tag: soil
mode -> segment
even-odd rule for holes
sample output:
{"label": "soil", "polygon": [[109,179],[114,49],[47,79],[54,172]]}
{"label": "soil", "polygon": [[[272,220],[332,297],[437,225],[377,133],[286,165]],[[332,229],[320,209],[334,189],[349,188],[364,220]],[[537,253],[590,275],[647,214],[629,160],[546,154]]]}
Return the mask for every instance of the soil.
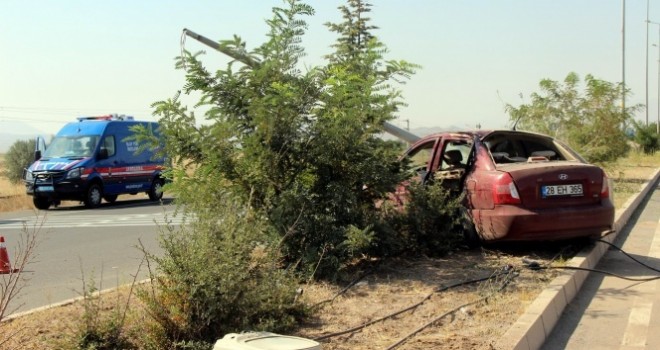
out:
{"label": "soil", "polygon": [[[302,302],[319,307],[316,315],[291,334],[311,339],[328,336],[320,341],[324,350],[340,350],[385,349],[424,325],[430,324],[396,348],[403,349],[493,349],[495,342],[523,312],[555,274],[547,271],[533,271],[521,268],[521,258],[526,257],[543,263],[560,262],[582,246],[582,241],[539,247],[530,246],[481,248],[472,250],[460,249],[443,258],[422,257],[411,260],[392,260],[370,264],[374,268],[356,270],[351,280],[336,283],[318,282],[303,286]],[[76,346],[71,342],[84,324],[85,305],[81,302],[37,312],[0,324],[0,342],[9,335],[11,340],[0,346],[0,349],[70,349]],[[134,335],[145,334],[146,316],[137,298],[132,297],[130,310],[127,314],[125,333]],[[112,312],[123,310],[129,294],[127,288],[102,294],[101,312],[96,318],[102,319]],[[410,307],[420,303],[417,307],[358,330],[341,335],[333,335]],[[463,282],[498,275],[491,279],[438,292],[436,290]],[[510,282],[504,288],[502,283],[509,278]]]}

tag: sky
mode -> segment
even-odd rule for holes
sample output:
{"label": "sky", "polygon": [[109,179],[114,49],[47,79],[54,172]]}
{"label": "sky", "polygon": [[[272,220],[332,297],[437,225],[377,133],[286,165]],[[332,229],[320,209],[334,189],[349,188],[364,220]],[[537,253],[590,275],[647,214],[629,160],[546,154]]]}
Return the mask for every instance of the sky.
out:
{"label": "sky", "polygon": [[[0,132],[9,132],[54,134],[63,124],[83,115],[126,114],[141,120],[153,120],[151,103],[172,97],[185,83],[185,72],[174,68],[175,59],[182,51],[181,33],[184,27],[215,40],[231,39],[235,34],[245,39],[248,48],[255,48],[265,41],[272,7],[285,5],[282,0],[130,1],[35,0],[31,1],[0,0]],[[407,83],[398,87],[408,105],[400,110],[395,124],[409,128],[432,127],[471,129],[479,124],[484,128],[504,128],[510,125],[504,105],[527,103],[542,79],[562,80],[572,71],[583,77],[588,74],[610,82],[620,82],[623,78],[622,52],[623,0],[372,0],[371,23],[379,28],[374,33],[388,48],[387,59],[405,60],[422,66]],[[658,117],[659,53],[660,25],[649,24],[647,70],[647,1],[649,20],[660,22],[660,0],[626,0],[625,5],[625,82],[634,94],[625,104],[646,104],[648,71],[648,113],[651,123]],[[346,3],[338,0],[306,0],[315,10],[315,16],[304,18],[309,26],[303,42],[307,55],[301,60],[307,67],[324,64],[322,56],[329,53],[336,37],[323,23],[342,21],[337,7]],[[191,52],[206,50],[202,60],[210,71],[225,68],[229,59],[188,37],[183,46]],[[191,95],[183,100],[191,107],[197,100]],[[636,114],[637,120],[646,121],[646,111]]]}

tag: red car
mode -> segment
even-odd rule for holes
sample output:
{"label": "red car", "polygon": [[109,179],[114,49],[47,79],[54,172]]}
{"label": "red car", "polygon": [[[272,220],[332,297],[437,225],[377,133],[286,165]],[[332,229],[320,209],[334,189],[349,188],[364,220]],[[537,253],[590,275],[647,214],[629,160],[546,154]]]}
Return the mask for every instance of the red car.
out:
{"label": "red car", "polygon": [[[410,147],[404,155],[417,170],[421,181],[440,180],[453,191],[465,194],[464,206],[469,219],[465,234],[467,240],[472,242],[557,240],[598,235],[613,229],[614,210],[607,177],[601,168],[587,163],[580,155],[563,143],[549,136],[535,133],[508,130],[488,131],[479,130],[474,132],[438,133],[421,138]],[[403,183],[397,190],[395,196],[400,203],[406,202],[407,192]]]}

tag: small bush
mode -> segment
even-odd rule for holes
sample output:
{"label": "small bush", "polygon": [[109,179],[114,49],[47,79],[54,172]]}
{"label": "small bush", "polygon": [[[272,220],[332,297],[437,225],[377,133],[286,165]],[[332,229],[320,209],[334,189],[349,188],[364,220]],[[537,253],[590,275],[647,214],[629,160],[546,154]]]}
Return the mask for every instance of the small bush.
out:
{"label": "small bush", "polygon": [[304,305],[296,302],[297,277],[280,266],[277,250],[278,240],[268,230],[263,218],[242,206],[227,193],[218,192],[215,201],[217,210],[207,217],[201,212],[194,222],[175,231],[171,228],[163,231],[160,241],[165,253],[162,257],[148,256],[157,263],[159,273],[151,272],[152,285],[150,290],[144,289],[138,292],[139,298],[145,302],[147,311],[156,324],[150,339],[158,339],[158,347],[178,349],[199,348],[220,338],[227,333],[250,330],[281,331],[291,328],[306,311]]}
{"label": "small bush", "polygon": [[87,284],[83,284],[83,312],[79,320],[78,327],[72,340],[76,349],[91,350],[133,349],[137,347],[132,345],[124,330],[125,313],[128,306],[115,305],[110,313],[103,313],[102,299],[99,295],[92,276]]}
{"label": "small bush", "polygon": [[409,201],[406,205],[404,210],[400,211],[392,207],[385,207],[384,214],[386,224],[381,237],[380,247],[386,251],[378,254],[396,254],[408,252],[415,254],[424,254],[432,256],[440,256],[445,254],[458,246],[463,242],[462,233],[460,229],[460,218],[461,198],[447,190],[440,182],[426,185],[415,183],[409,186]]}
{"label": "small bush", "polygon": [[0,171],[0,175],[7,178],[11,182],[15,184],[21,183],[24,169],[28,167],[34,160],[35,140],[17,140],[10,148],[4,157],[4,169]]}
{"label": "small bush", "polygon": [[635,134],[634,139],[640,146],[642,151],[646,154],[653,154],[660,149],[660,136],[657,132],[657,127],[655,123],[650,124],[647,126],[634,122],[635,130]]}

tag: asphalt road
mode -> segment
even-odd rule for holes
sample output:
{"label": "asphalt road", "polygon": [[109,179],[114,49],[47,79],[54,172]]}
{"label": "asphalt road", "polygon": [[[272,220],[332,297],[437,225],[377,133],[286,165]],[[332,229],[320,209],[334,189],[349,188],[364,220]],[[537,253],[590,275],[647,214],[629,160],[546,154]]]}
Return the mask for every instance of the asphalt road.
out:
{"label": "asphalt road", "polygon": [[[546,350],[563,349],[660,349],[660,282],[656,280],[645,282],[629,281],[597,273],[591,273],[578,294],[567,307],[542,348]],[[660,187],[656,187],[648,199],[640,205],[638,210],[629,223],[619,235],[614,243],[636,259],[656,269],[660,269]],[[650,270],[633,261],[616,249],[609,249],[595,268],[632,278],[650,278],[660,276],[660,272]]]}
{"label": "asphalt road", "polygon": [[144,255],[137,247],[141,241],[147,250],[157,254],[161,252],[157,239],[159,230],[168,222],[173,225],[180,225],[181,216],[174,216],[174,207],[167,198],[162,204],[143,200],[125,200],[103,205],[99,208],[91,210],[81,206],[56,208],[46,211],[4,213],[0,214],[0,235],[5,237],[8,253],[12,261],[17,257],[21,235],[25,235],[25,230],[36,233],[40,242],[30,263],[21,274],[24,281],[19,297],[10,302],[10,313],[24,312],[31,309],[56,303],[80,296],[83,290],[83,277],[87,284],[92,283],[98,289],[107,289],[132,282],[135,275],[139,280],[148,277],[146,267],[139,270]]}

